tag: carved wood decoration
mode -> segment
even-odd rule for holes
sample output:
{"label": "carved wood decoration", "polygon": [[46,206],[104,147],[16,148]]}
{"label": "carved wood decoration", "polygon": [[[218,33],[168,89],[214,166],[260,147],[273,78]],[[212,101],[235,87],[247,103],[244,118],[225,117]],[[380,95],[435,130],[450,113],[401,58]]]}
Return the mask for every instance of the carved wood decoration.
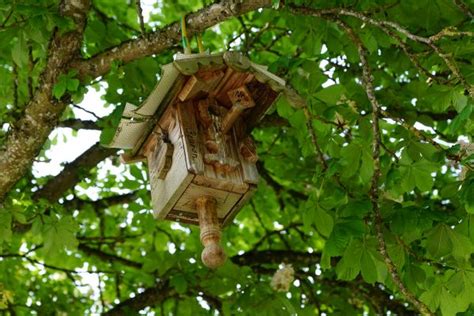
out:
{"label": "carved wood decoration", "polygon": [[[205,248],[201,256],[204,264],[211,268],[216,268],[225,262],[225,255],[220,245],[221,227],[229,223],[254,192],[258,181],[258,175],[255,163],[258,159],[255,146],[249,133],[254,123],[258,121],[279,94],[261,80],[270,80],[275,85],[282,85],[280,79],[256,66],[250,72],[250,62],[239,55],[231,54],[227,56],[227,65],[222,63],[205,63],[218,58],[214,55],[200,56],[202,64],[192,63],[186,58],[172,69],[168,76],[164,75],[161,85],[166,87],[160,89],[161,94],[153,92],[149,99],[161,103],[155,113],[154,119],[149,121],[146,136],[132,136],[139,141],[132,146],[135,150],[121,158],[127,161],[147,160],[152,194],[152,200],[155,217],[191,224],[199,224],[201,231],[201,241]],[[147,111],[154,104],[147,100],[138,110]],[[183,73],[192,73],[183,77],[175,71],[176,67]],[[133,115],[133,108],[124,111]],[[119,140],[124,143],[126,138]]]}

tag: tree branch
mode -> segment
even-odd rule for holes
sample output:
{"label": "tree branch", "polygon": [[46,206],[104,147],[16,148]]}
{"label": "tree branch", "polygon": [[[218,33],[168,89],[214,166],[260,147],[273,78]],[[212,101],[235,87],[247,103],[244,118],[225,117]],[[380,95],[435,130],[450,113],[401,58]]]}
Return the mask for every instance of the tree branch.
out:
{"label": "tree branch", "polygon": [[35,192],[34,197],[36,199],[44,198],[51,202],[55,202],[69,189],[73,187],[81,180],[81,175],[93,168],[101,161],[117,152],[117,149],[107,148],[102,147],[99,143],[96,143],[71,163],[67,164],[59,175],[51,179],[39,190]]}
{"label": "tree branch", "polygon": [[[169,48],[179,44],[181,39],[180,22],[175,22],[157,31],[145,34],[142,38],[130,40],[96,55],[88,60],[76,60],[69,66],[78,70],[81,79],[88,77],[94,78],[103,75],[109,71],[113,61],[119,61],[126,63],[147,56],[160,53]],[[186,21],[188,36],[192,37],[194,35],[202,32],[206,29],[230,18],[241,15],[260,8],[271,6],[271,0],[247,0],[239,2],[225,0],[206,7],[196,12],[186,16]]]}
{"label": "tree branch", "polygon": [[[255,272],[265,274],[273,274],[276,269],[266,267],[270,264],[276,266],[283,262],[291,263],[294,267],[304,267],[313,266],[320,262],[321,254],[286,250],[269,250],[265,251],[255,251],[235,256],[229,259],[235,264],[241,266],[250,266]],[[133,312],[137,312],[145,307],[158,305],[177,294],[174,288],[169,284],[168,280],[162,280],[156,285],[122,302],[111,309],[104,315],[125,315]],[[340,281],[335,281],[328,279],[318,278],[318,281],[334,288],[350,288],[354,291],[361,291],[365,292],[376,300],[382,307],[398,314],[406,314],[409,312],[401,302],[390,298],[388,294],[378,287],[366,284],[356,280],[352,282]],[[198,286],[197,288],[191,288],[186,295],[196,295],[196,290],[204,293],[203,298],[212,304],[214,308],[219,309],[220,301],[218,297],[210,296]],[[298,270],[299,275],[307,276],[303,270]]]}
{"label": "tree branch", "polygon": [[320,146],[318,142],[317,136],[314,130],[313,125],[311,120],[311,116],[307,106],[307,104],[305,104],[303,108],[306,119],[306,125],[314,148],[315,156],[318,157],[319,162],[321,163],[323,172],[327,170],[328,166],[325,160],[325,158]]}
{"label": "tree branch", "polygon": [[383,226],[384,226],[379,203],[379,180],[381,175],[380,152],[381,143],[382,143],[379,124],[380,112],[380,107],[375,95],[375,91],[373,85],[373,78],[369,64],[367,59],[368,53],[361,40],[349,26],[340,20],[336,20],[336,23],[343,28],[349,37],[356,46],[358,50],[363,72],[362,77],[362,83],[372,107],[372,128],[373,132],[372,149],[372,156],[374,163],[374,172],[372,178],[370,191],[369,193],[375,218],[375,224],[376,234],[379,246],[379,251],[383,258],[389,272],[395,284],[406,298],[410,302],[416,307],[421,314],[426,315],[432,315],[427,306],[422,302],[405,286],[400,277],[396,267],[392,260],[388,254],[383,233]]}
{"label": "tree branch", "polygon": [[117,316],[128,315],[132,312],[137,312],[144,308],[149,306],[153,306],[177,294],[175,289],[170,285],[168,280],[164,280],[159,282],[155,287],[148,288],[143,292],[138,294],[134,297],[126,300],[120,303],[104,314],[110,316],[116,315]]}
{"label": "tree branch", "polygon": [[94,201],[83,200],[78,198],[68,201],[64,202],[63,205],[65,208],[73,210],[80,209],[85,208],[83,207],[89,206],[96,210],[102,210],[107,208],[111,206],[123,204],[132,202],[137,199],[138,195],[136,191],[130,193],[119,195],[115,195]]}
{"label": "tree branch", "polygon": [[469,18],[474,19],[474,12],[470,9],[468,5],[466,4],[461,0],[453,0],[453,2],[463,13],[469,17]]}

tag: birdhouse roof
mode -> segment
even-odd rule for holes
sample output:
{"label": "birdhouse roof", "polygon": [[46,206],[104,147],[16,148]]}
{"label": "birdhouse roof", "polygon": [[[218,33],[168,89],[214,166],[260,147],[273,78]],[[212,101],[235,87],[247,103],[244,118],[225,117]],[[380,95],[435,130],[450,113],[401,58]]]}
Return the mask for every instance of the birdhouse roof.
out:
{"label": "birdhouse roof", "polygon": [[[163,66],[160,80],[146,100],[138,107],[130,103],[126,104],[122,117],[112,141],[108,146],[113,148],[132,149],[132,156],[136,154],[166,108],[175,102],[187,79],[202,69],[209,69],[230,68],[235,72],[252,74],[253,81],[264,89],[268,89],[275,92],[277,97],[281,92],[289,92],[285,85],[284,80],[268,71],[265,66],[253,63],[246,57],[236,52],[226,52],[222,54],[192,54],[188,55],[178,54],[173,62]],[[258,104],[252,124],[257,123],[277,98],[273,97]],[[226,80],[225,76],[222,80]]]}

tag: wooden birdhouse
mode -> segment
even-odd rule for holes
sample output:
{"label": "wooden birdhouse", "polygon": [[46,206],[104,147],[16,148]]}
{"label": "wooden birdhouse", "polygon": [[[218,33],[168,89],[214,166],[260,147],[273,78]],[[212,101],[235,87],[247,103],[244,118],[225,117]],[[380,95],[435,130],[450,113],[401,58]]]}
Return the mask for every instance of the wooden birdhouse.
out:
{"label": "wooden birdhouse", "polygon": [[160,81],[141,106],[126,105],[122,119],[110,146],[129,150],[122,157],[125,162],[147,160],[154,214],[157,219],[166,219],[184,223],[200,225],[202,242],[205,247],[201,259],[208,267],[215,268],[224,262],[225,256],[219,244],[221,227],[229,223],[254,192],[258,179],[256,164],[257,156],[250,132],[285,88],[285,81],[267,71],[265,67],[252,63],[249,59],[235,52],[227,52],[219,55],[200,54],[178,55],[174,62],[163,66]]}

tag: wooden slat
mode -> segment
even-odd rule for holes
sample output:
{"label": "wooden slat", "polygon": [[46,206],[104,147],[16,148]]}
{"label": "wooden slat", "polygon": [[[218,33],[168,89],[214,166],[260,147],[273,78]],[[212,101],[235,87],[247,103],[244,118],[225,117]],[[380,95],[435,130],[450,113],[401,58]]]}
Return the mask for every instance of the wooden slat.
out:
{"label": "wooden slat", "polygon": [[257,187],[253,185],[249,187],[249,189],[240,199],[222,220],[222,226],[225,226],[231,223],[240,210],[242,209],[252,196],[255,192]]}
{"label": "wooden slat", "polygon": [[221,190],[242,194],[248,190],[248,184],[244,182],[236,183],[235,181],[222,179],[218,179],[207,177],[203,175],[198,175],[194,177],[193,182],[194,184],[205,187],[209,187]]}
{"label": "wooden slat", "polygon": [[202,146],[198,132],[194,109],[194,105],[191,101],[184,103],[177,103],[177,114],[179,122],[180,122],[181,134],[183,138],[183,142],[185,154],[185,158],[187,169],[194,174],[203,174],[204,170],[204,166],[202,154]]}
{"label": "wooden slat", "polygon": [[[211,151],[206,148],[204,152],[207,157],[207,164],[205,159],[203,178],[198,178],[198,181],[205,181],[205,179],[216,179],[209,182],[209,186],[235,192],[242,192],[247,186],[244,179],[240,165],[240,160],[235,139],[232,135],[225,135],[220,132],[222,117],[218,116],[212,115],[213,123],[207,131],[203,128],[202,124],[199,124],[200,130],[200,135],[205,143],[207,137],[214,137],[213,135],[219,133],[221,134],[221,140],[219,144],[219,148],[220,153]],[[232,161],[234,166],[237,163],[235,170],[224,172],[217,167],[220,167],[211,161],[212,155],[217,157],[214,160],[225,162],[226,161]],[[220,158],[215,155],[219,155],[223,158]],[[222,187],[218,184],[222,182]]]}
{"label": "wooden slat", "polygon": [[156,181],[151,182],[152,202],[155,217],[159,219],[165,218],[176,202],[182,195],[188,186],[192,181],[194,175],[188,172],[184,155],[183,143],[181,137],[176,140],[172,141],[175,148],[172,161],[172,165],[164,180],[160,179],[156,179]]}
{"label": "wooden slat", "polygon": [[186,190],[186,191],[176,203],[173,208],[174,210],[179,211],[192,212],[196,212],[195,206],[195,202],[197,198],[204,196],[210,196],[216,199],[217,205],[216,204],[217,209],[218,217],[221,218],[225,217],[229,211],[233,208],[236,203],[240,200],[241,194],[238,194],[217,189],[199,186],[191,182]]}
{"label": "wooden slat", "polygon": [[132,156],[130,153],[125,153],[121,155],[120,158],[121,163],[128,164],[140,162],[146,161],[146,157],[141,155]]}
{"label": "wooden slat", "polygon": [[185,101],[193,99],[206,94],[216,88],[216,87],[221,81],[224,76],[224,72],[219,70],[217,71],[201,71],[190,77],[187,81],[183,88],[180,92],[178,96],[181,101]]}
{"label": "wooden slat", "polygon": [[239,144],[239,146],[234,147],[237,149],[237,154],[241,163],[242,177],[243,181],[250,184],[258,184],[259,177],[257,168],[255,162],[246,159],[242,154],[240,150],[240,143],[246,138],[244,137],[250,137],[245,135],[245,125],[241,117],[236,123],[233,132],[234,142]]}
{"label": "wooden slat", "polygon": [[243,115],[245,119],[247,127],[247,131],[250,132],[258,123],[263,116],[279,95],[279,93],[274,91],[267,85],[256,80],[252,80],[251,82],[246,85],[255,102],[258,106],[255,107],[248,111],[244,111]]}
{"label": "wooden slat", "polygon": [[[161,104],[153,116],[157,120],[162,118],[164,116],[164,112],[169,110],[175,102],[177,95],[181,89],[184,83],[184,77],[179,77],[175,80],[174,84],[163,99]],[[147,121],[148,125],[146,130],[140,139],[136,144],[132,151],[132,155],[138,154],[142,147],[142,146],[147,139],[151,132],[156,128],[155,122],[153,119]]]}
{"label": "wooden slat", "polygon": [[197,213],[188,212],[173,210],[172,210],[167,214],[166,219],[168,220],[177,222],[181,223],[199,225],[198,217]]}

